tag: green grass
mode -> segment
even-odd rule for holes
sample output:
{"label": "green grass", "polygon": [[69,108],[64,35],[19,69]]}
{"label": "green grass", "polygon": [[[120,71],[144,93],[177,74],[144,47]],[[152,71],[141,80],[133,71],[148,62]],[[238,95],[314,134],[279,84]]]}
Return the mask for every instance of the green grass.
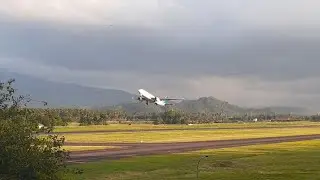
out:
{"label": "green grass", "polygon": [[62,149],[64,149],[68,151],[79,151],[94,150],[109,149],[118,148],[120,147],[112,146],[63,146]]}
{"label": "green grass", "polygon": [[126,130],[131,129],[129,130],[137,129],[135,130],[144,129],[173,129],[177,128],[182,129],[207,128],[234,128],[257,127],[287,127],[298,126],[319,125],[320,128],[320,123],[314,122],[300,121],[298,122],[267,122],[245,123],[223,123],[201,124],[195,124],[191,126],[187,125],[164,125],[142,124],[134,124],[130,125],[126,124],[117,124],[103,125],[81,126],[76,125],[62,126],[56,126],[54,130],[54,132],[65,132],[82,131],[86,131],[109,130]]}
{"label": "green grass", "polygon": [[66,142],[132,142],[139,142],[143,141],[144,143],[159,142],[181,142],[194,141],[217,140],[235,139],[252,138],[267,137],[286,136],[295,135],[320,134],[320,127],[318,128],[295,128],[255,129],[248,129],[226,130],[194,130],[196,131],[189,130],[187,131],[183,130],[165,131],[157,132],[153,131],[149,132],[128,132],[106,133],[77,134],[65,134]]}
{"label": "green grass", "polygon": [[69,167],[83,169],[84,173],[81,175],[66,176],[66,180],[131,180],[169,180],[191,180],[196,179],[196,169],[198,158],[204,155],[209,155],[209,158],[201,160],[200,168],[199,179],[230,180],[303,180],[320,180],[320,140],[313,140],[311,141],[306,141],[285,143],[265,145],[258,145],[235,148],[218,149],[168,155],[160,155],[140,157],[136,157],[113,161],[94,162],[78,165],[73,165]]}

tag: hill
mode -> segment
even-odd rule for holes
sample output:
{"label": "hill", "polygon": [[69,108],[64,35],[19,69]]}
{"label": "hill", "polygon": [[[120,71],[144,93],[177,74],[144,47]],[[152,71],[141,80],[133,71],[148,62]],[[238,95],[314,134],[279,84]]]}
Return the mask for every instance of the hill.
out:
{"label": "hill", "polygon": [[[7,72],[1,69],[0,70],[0,76],[2,81],[11,78],[15,78],[16,82],[14,86],[18,91],[19,94],[30,94],[35,99],[40,100],[44,100],[48,102],[48,106],[53,108],[60,107],[73,107],[90,108],[97,107],[100,109],[114,109],[116,108],[124,110],[130,114],[135,113],[144,113],[163,112],[167,109],[162,107],[151,104],[148,107],[145,103],[133,102],[132,97],[136,95],[121,90],[111,89],[104,89],[81,86],[81,85],[65,83],[54,82],[28,76]],[[196,113],[207,112],[221,112],[223,106],[223,111],[231,115],[239,115],[247,113],[258,114],[265,113],[290,114],[288,113],[297,114],[306,114],[307,110],[299,107],[277,107],[255,108],[246,108],[231,104],[213,97],[204,97],[194,100],[185,100],[166,108],[171,108],[183,111]],[[39,104],[33,103],[31,107],[39,107]]]}
{"label": "hill", "polygon": [[241,113],[245,113],[245,109],[242,108],[236,105],[230,104],[227,102],[217,99],[213,97],[202,97],[196,100],[189,100],[183,101],[177,104],[176,103],[176,108],[181,110],[189,112],[196,113],[201,112],[199,113],[212,112],[219,112],[223,110],[226,113],[230,114]]}
{"label": "hill", "polygon": [[[81,107],[104,106],[108,106],[121,103],[130,102],[134,95],[124,91],[113,89],[104,89],[87,87],[79,85],[73,84],[56,82],[48,81],[28,76],[12,73],[2,71],[0,74],[1,80],[6,80],[11,78],[15,78],[16,80],[14,87],[17,91],[18,94],[22,94],[24,95],[28,94],[34,99],[47,101],[49,107]],[[39,106],[36,102],[29,105],[32,107],[37,107]]]}
{"label": "hill", "polygon": [[246,108],[231,104],[227,102],[217,99],[213,97],[202,97],[195,100],[185,100],[175,104],[166,108],[152,104],[148,105],[144,103],[138,103],[140,102],[132,103],[125,103],[114,106],[103,107],[106,109],[120,109],[125,111],[130,114],[137,113],[152,113],[163,112],[167,110],[168,108],[186,112],[199,113],[214,112],[214,113],[223,111],[229,115],[234,115],[253,114],[251,115],[260,114],[265,114],[263,113],[271,114],[275,113],[280,114],[287,114],[291,113],[296,114],[304,114],[307,110],[303,108],[297,107],[277,107],[255,108]]}

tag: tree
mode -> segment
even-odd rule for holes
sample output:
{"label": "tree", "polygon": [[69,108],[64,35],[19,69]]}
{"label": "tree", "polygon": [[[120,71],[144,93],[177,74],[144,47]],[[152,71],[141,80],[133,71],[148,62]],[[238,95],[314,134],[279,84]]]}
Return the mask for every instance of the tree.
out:
{"label": "tree", "polygon": [[32,100],[23,96],[15,96],[15,90],[12,86],[15,80],[10,80],[6,82],[0,82],[0,163],[0,179],[13,180],[13,179],[26,180],[58,180],[62,179],[63,173],[66,172],[66,161],[68,157],[68,153],[60,148],[64,142],[64,138],[59,138],[56,136],[47,136],[39,138],[35,133],[39,132],[38,123],[33,117],[36,117],[34,113],[37,113],[22,107]]}
{"label": "tree", "polygon": [[181,124],[181,120],[182,114],[179,112],[172,109],[168,111],[166,111],[163,115],[163,121],[167,124]]}

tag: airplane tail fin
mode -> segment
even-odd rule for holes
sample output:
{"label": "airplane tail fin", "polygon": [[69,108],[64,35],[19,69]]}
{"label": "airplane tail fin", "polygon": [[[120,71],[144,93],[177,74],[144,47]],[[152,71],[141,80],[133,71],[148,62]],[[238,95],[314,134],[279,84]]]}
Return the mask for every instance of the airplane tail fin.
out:
{"label": "airplane tail fin", "polygon": [[167,105],[173,105],[173,103],[169,103],[169,100],[163,100],[166,106]]}

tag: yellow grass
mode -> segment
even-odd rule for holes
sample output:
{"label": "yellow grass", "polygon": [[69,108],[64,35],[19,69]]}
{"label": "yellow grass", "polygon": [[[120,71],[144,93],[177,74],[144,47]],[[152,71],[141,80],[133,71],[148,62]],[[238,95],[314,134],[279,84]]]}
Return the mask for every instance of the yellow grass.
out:
{"label": "yellow grass", "polygon": [[238,139],[248,138],[271,137],[297,135],[320,134],[320,127],[318,128],[285,128],[263,129],[248,129],[226,130],[184,130],[162,131],[154,132],[156,131],[146,132],[128,132],[106,133],[79,134],[68,134],[64,135],[66,138],[66,142],[139,142],[143,141],[144,143],[159,142],[181,142],[196,141],[215,140]]}

